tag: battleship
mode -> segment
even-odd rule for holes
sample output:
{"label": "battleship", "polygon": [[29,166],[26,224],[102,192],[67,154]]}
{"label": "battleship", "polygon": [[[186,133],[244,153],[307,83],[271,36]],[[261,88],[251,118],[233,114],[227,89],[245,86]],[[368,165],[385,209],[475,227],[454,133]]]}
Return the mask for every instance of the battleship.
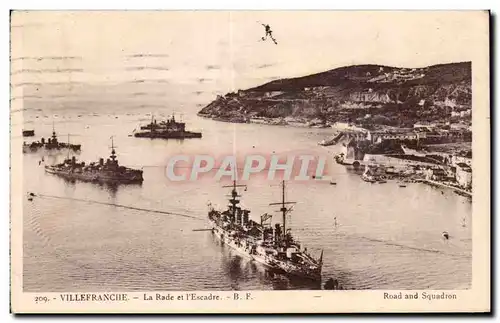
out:
{"label": "battleship", "polygon": [[77,162],[75,156],[66,158],[64,162],[54,165],[49,165],[45,166],[45,171],[50,174],[54,174],[70,180],[77,180],[104,183],[143,183],[143,171],[120,166],[117,159],[114,144],[112,139],[111,152],[110,156],[104,163],[104,158],[100,158],[98,162],[92,162],[87,165],[83,162]]}
{"label": "battleship", "polygon": [[186,131],[184,122],[176,122],[174,114],[173,116],[165,121],[157,122],[153,115],[151,122],[147,125],[139,127],[140,129],[145,131],[135,132],[134,137],[156,139],[154,138],[169,139],[178,139],[201,138],[202,136],[201,132],[196,132]]}
{"label": "battleship", "polygon": [[69,134],[68,137],[68,143],[59,142],[54,128],[53,129],[52,136],[46,140],[42,137],[40,141],[36,141],[29,144],[25,142],[23,144],[23,153],[31,152],[35,152],[42,148],[49,150],[55,150],[68,149],[76,152],[81,150],[81,144],[69,144]]}
{"label": "battleship", "polygon": [[240,254],[262,264],[275,273],[287,276],[315,281],[321,281],[321,273],[323,262],[323,250],[318,260],[308,253],[307,248],[302,249],[301,244],[291,235],[291,229],[286,227],[286,216],[293,209],[286,206],[296,202],[285,202],[285,181],[282,182],[282,202],[273,203],[269,205],[280,205],[282,214],[282,224],[276,223],[273,229],[271,223],[272,215],[266,213],[261,216],[259,224],[249,218],[250,211],[238,206],[240,196],[237,191],[237,187],[247,187],[243,185],[236,185],[236,181],[233,181],[233,185],[224,187],[232,187],[228,209],[223,211],[216,210],[213,206],[209,205],[208,217],[212,226],[212,231],[216,238]]}

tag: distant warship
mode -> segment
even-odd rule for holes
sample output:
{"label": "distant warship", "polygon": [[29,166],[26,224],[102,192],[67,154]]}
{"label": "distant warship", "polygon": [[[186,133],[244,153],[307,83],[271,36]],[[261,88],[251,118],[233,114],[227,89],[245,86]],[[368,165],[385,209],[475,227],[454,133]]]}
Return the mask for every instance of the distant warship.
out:
{"label": "distant warship", "polygon": [[23,153],[34,152],[41,148],[44,148],[50,150],[54,150],[69,149],[75,151],[81,151],[81,144],[69,144],[69,134],[68,137],[68,143],[59,142],[56,134],[55,129],[53,129],[52,136],[46,140],[42,137],[40,141],[36,141],[29,144],[23,142]]}
{"label": "distant warship", "polygon": [[291,230],[286,228],[286,216],[292,209],[285,206],[295,202],[285,202],[285,184],[283,180],[282,184],[283,194],[283,200],[278,203],[273,203],[269,205],[279,205],[283,216],[281,225],[276,223],[274,229],[270,223],[272,216],[266,213],[262,215],[259,223],[249,219],[249,210],[241,209],[238,205],[240,201],[236,188],[242,186],[233,181],[230,204],[227,210],[223,211],[216,210],[210,205],[208,216],[210,221],[213,226],[212,231],[217,238],[224,244],[230,247],[239,253],[252,259],[264,265],[277,273],[314,281],[321,281],[321,273],[323,262],[323,250],[318,260],[307,252],[307,248],[302,249],[300,244],[292,237]]}
{"label": "distant warship", "polygon": [[57,175],[69,179],[75,179],[85,181],[108,183],[143,183],[143,171],[120,166],[116,157],[116,153],[114,145],[112,140],[111,154],[105,163],[103,158],[99,159],[98,163],[92,162],[87,165],[83,162],[77,162],[75,157],[70,158],[66,158],[64,162],[56,165],[45,166],[45,171],[48,173]]}
{"label": "distant warship", "polygon": [[185,131],[185,123],[176,121],[174,116],[172,114],[172,117],[166,121],[157,122],[153,115],[151,122],[147,125],[139,127],[140,129],[146,131],[137,132],[133,135],[136,137],[144,138],[148,138],[155,139],[153,138],[170,139],[178,139],[201,138],[202,134],[198,132]]}
{"label": "distant warship", "polygon": [[30,137],[35,135],[35,131],[33,130],[23,130],[22,133],[23,137]]}

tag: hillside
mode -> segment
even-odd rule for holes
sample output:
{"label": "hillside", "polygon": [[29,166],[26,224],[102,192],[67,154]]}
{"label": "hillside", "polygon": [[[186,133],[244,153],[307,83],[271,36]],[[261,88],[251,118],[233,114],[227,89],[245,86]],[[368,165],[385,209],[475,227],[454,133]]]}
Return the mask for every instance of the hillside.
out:
{"label": "hillside", "polygon": [[316,74],[295,78],[275,80],[257,87],[220,96],[200,111],[198,115],[235,122],[246,122],[250,120],[273,119],[282,124],[293,122],[328,124],[338,121],[354,122],[368,126],[379,124],[398,126],[410,126],[417,122],[449,120],[453,111],[457,117],[460,111],[466,111],[471,108],[471,62],[456,63],[436,65],[423,68],[400,68],[376,65],[359,65],[343,67]]}

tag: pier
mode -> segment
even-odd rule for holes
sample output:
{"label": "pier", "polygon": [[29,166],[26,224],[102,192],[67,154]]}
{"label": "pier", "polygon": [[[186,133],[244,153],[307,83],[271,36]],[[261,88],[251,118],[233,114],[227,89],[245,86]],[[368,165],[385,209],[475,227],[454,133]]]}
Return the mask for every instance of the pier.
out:
{"label": "pier", "polygon": [[458,193],[458,194],[463,195],[468,197],[472,197],[472,192],[467,191],[454,186],[450,185],[440,182],[432,180],[424,179],[419,179],[415,181],[428,184],[432,186],[434,186],[446,188],[451,189]]}

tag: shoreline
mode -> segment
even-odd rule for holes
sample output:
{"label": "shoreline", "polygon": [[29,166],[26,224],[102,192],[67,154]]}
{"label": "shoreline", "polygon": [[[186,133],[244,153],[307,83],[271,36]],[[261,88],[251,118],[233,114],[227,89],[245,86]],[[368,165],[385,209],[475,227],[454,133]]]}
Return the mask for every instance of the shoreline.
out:
{"label": "shoreline", "polygon": [[424,179],[417,180],[417,182],[419,182],[435,187],[440,187],[447,188],[452,190],[456,193],[460,195],[466,196],[472,198],[472,192],[467,191],[451,185],[448,185],[444,183],[436,181]]}
{"label": "shoreline", "polygon": [[297,128],[303,128],[326,129],[333,129],[330,124],[311,124],[311,122],[306,122],[297,120],[291,121],[287,121],[282,118],[249,118],[245,117],[239,118],[227,118],[219,117],[211,115],[197,113],[197,116],[215,121],[230,123],[260,124],[274,126],[285,126]]}
{"label": "shoreline", "polygon": [[[390,174],[384,175],[383,180],[394,180],[399,181],[403,184],[410,183],[420,183],[435,187],[450,189],[457,194],[463,196],[467,197],[472,198],[472,192],[463,189],[446,183],[427,179],[422,177],[417,174],[406,174],[408,175],[400,174]],[[352,167],[356,168],[361,169],[369,164],[362,161],[358,161],[359,164],[356,166],[352,164],[344,162],[336,158],[336,163],[345,167]],[[378,180],[374,181],[378,183]]]}

